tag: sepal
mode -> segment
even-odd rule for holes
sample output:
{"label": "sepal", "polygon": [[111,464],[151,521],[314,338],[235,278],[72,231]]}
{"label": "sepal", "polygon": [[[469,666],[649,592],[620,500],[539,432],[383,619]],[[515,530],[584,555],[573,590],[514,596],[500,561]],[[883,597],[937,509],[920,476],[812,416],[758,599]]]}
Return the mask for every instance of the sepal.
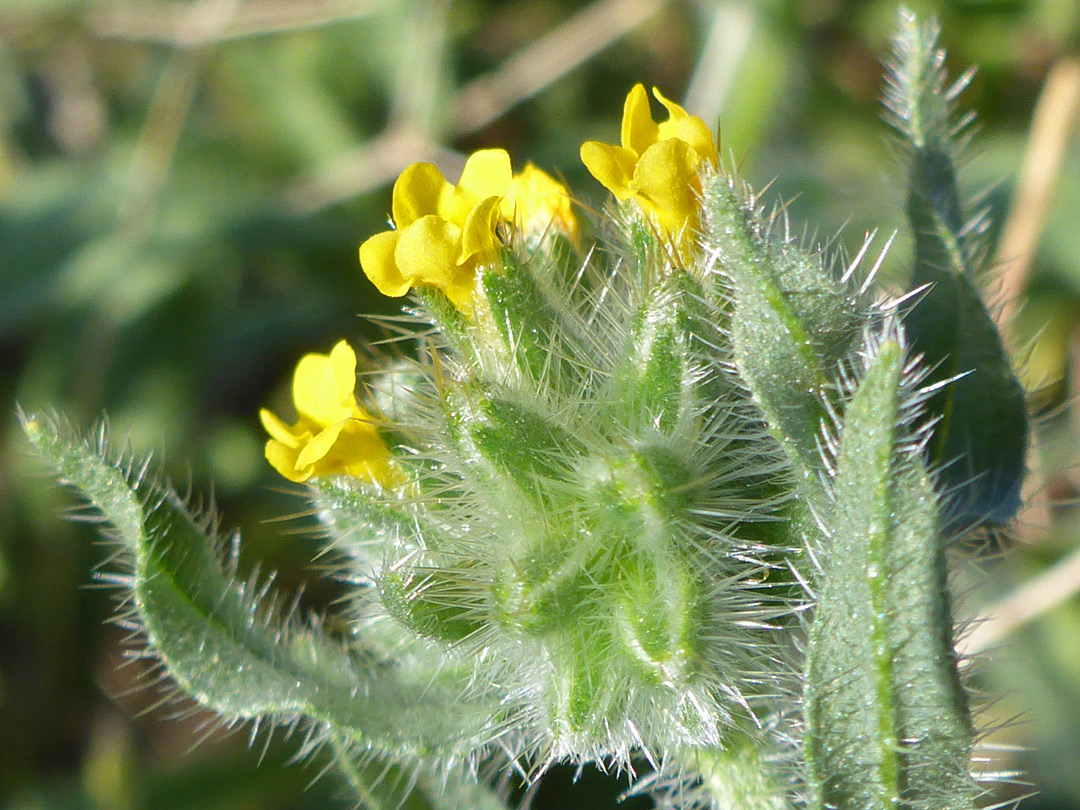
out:
{"label": "sepal", "polygon": [[855,810],[891,810],[895,808],[972,808],[978,791],[968,771],[973,735],[965,694],[960,684],[953,649],[953,630],[939,499],[921,456],[926,433],[921,407],[926,395],[918,387],[925,375],[907,354],[903,334],[895,323],[887,323],[882,333],[868,339],[851,390],[851,400],[831,444],[836,456],[825,465],[834,471],[828,482],[829,500],[821,515],[826,540],[815,555],[821,568],[812,581],[817,594],[808,640],[804,700],[804,750],[810,807],[816,810],[839,807]]}

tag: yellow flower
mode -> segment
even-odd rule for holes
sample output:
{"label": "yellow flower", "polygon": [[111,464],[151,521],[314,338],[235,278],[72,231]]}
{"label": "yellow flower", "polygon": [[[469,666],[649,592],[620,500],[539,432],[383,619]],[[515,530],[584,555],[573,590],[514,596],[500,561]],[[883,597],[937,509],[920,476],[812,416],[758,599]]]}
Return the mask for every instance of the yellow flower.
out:
{"label": "yellow flower", "polygon": [[411,164],[398,178],[393,189],[392,217],[395,229],[376,234],[359,247],[362,270],[383,294],[398,298],[417,286],[432,286],[442,291],[459,310],[471,316],[477,269],[485,262],[491,260],[500,245],[497,229],[500,222],[520,223],[526,231],[542,232],[550,226],[562,229],[576,242],[578,225],[571,211],[569,194],[562,185],[531,164],[521,173],[513,176],[509,154],[503,149],[481,150],[471,155],[456,186],[452,186],[432,163]]}
{"label": "yellow flower", "polygon": [[265,448],[266,459],[282,475],[293,482],[303,482],[314,476],[345,474],[384,484],[394,484],[398,475],[393,466],[389,450],[379,435],[369,416],[359,407],[354,392],[356,380],[356,355],[343,339],[336,344],[328,355],[314,353],[305,355],[296,366],[292,386],[292,395],[299,419],[293,426],[287,425],[269,410],[260,410],[260,420],[271,437]]}
{"label": "yellow flower", "polygon": [[621,200],[634,199],[646,213],[653,218],[663,233],[676,237],[697,227],[701,186],[700,171],[703,162],[715,166],[718,162],[717,148],[711,131],[701,119],[686,112],[682,107],[667,99],[655,87],[652,92],[669,113],[669,120],[658,124],[652,118],[644,85],[638,84],[629,92],[624,105],[620,147],[591,140],[581,146],[581,159],[593,176]]}
{"label": "yellow flower", "polygon": [[550,227],[562,231],[576,246],[579,238],[578,224],[572,210],[571,198],[565,186],[531,163],[513,177],[507,194],[503,197],[500,210],[503,219],[516,224],[529,236],[541,237]]}
{"label": "yellow flower", "polygon": [[510,187],[512,176],[510,157],[504,149],[480,150],[469,157],[457,186],[450,185],[436,166],[429,163],[417,163],[410,166],[398,177],[393,190],[392,215],[396,229],[377,234],[363,243],[359,250],[362,269],[381,293],[394,297],[404,296],[412,287],[424,285],[439,288],[458,309],[467,314],[472,313],[472,297],[478,265],[493,255],[499,243],[496,233],[502,198]]}

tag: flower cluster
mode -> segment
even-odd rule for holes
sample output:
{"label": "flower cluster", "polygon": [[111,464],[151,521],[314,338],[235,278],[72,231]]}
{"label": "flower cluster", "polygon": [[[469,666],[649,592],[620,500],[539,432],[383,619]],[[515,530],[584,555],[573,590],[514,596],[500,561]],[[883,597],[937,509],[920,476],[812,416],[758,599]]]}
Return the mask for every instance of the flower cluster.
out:
{"label": "flower cluster", "polygon": [[669,113],[669,120],[658,124],[653,120],[644,86],[638,83],[629,93],[625,102],[621,130],[621,147],[590,140],[581,146],[581,159],[592,175],[620,200],[633,200],[651,217],[664,235],[678,239],[693,233],[697,229],[703,163],[715,168],[718,162],[718,152],[712,133],[703,121],[666,98],[655,87],[652,92]]}
{"label": "flower cluster", "polygon": [[398,298],[417,286],[430,286],[442,291],[459,310],[470,316],[477,269],[494,258],[500,245],[499,224],[516,223],[525,232],[543,232],[550,224],[576,241],[578,230],[566,188],[531,163],[518,175],[512,175],[510,156],[504,149],[479,150],[468,159],[457,186],[450,185],[437,167],[429,163],[414,163],[400,175],[393,189],[392,216],[395,229],[382,232],[363,242],[359,250],[362,269],[382,294]]}
{"label": "flower cluster", "polygon": [[[467,318],[475,318],[478,280],[485,269],[497,272],[499,255],[515,233],[528,245],[536,245],[555,232],[577,247],[581,236],[567,187],[531,163],[515,175],[507,151],[488,148],[471,154],[456,185],[452,185],[433,163],[413,163],[397,178],[392,195],[392,228],[368,238],[359,248],[361,268],[378,290],[387,296],[399,297],[420,286],[436,289]],[[698,229],[702,172],[718,165],[716,142],[705,123],[653,89],[653,93],[669,114],[667,122],[654,122],[643,85],[633,87],[624,104],[621,147],[590,140],[581,147],[581,157],[588,170],[620,201],[633,201],[659,236],[685,250]],[[328,356],[315,354],[304,356],[294,373],[293,396],[301,420],[289,427],[266,409],[260,415],[271,438],[266,447],[267,460],[287,479],[301,483],[313,476],[343,474],[384,482],[391,478],[390,452],[354,396],[355,355],[343,341]]]}
{"label": "flower cluster", "polygon": [[389,451],[367,413],[358,405],[354,392],[356,381],[356,355],[344,340],[337,343],[328,355],[313,353],[304,356],[295,369],[291,396],[300,419],[291,427],[266,408],[260,411],[260,420],[271,437],[265,448],[266,458],[279,473],[291,481],[302,482],[314,476],[339,475],[343,474],[385,484],[393,483],[395,475]]}
{"label": "flower cluster", "polygon": [[392,214],[396,229],[380,233],[363,242],[359,251],[361,264],[368,277],[383,294],[394,297],[403,296],[414,286],[427,285],[440,289],[462,312],[471,313],[474,281],[478,265],[492,258],[498,243],[496,229],[500,215],[500,203],[510,184],[512,175],[509,156],[503,149],[477,151],[470,157],[456,186],[450,185],[436,166],[427,162],[410,165],[399,177],[393,189]]}

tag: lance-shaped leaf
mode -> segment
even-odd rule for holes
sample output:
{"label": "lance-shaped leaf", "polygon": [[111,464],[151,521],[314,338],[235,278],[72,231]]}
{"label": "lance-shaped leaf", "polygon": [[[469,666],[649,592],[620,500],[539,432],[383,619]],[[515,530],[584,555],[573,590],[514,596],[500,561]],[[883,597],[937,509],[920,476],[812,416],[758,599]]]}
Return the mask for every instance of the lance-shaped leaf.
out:
{"label": "lance-shaped leaf", "polygon": [[[564,293],[557,289],[555,278],[541,278],[544,270],[551,270],[541,256],[522,257],[507,249],[502,255],[502,265],[499,270],[484,273],[483,287],[493,326],[501,338],[503,349],[524,374],[554,391],[576,393],[584,385],[591,371],[592,363],[589,353],[592,343],[569,307]],[[482,344],[491,338],[481,328],[476,335],[478,356],[492,350]]]}
{"label": "lance-shaped leaf", "polygon": [[830,386],[828,375],[852,348],[869,313],[857,294],[833,275],[824,254],[804,252],[783,230],[785,222],[781,213],[775,220],[763,216],[752,196],[730,178],[717,173],[704,188],[705,242],[715,271],[726,280],[733,302],[730,326],[733,355],[740,374],[803,481],[815,484],[818,470],[817,439],[823,414],[823,395]]}
{"label": "lance-shaped leaf", "polygon": [[937,498],[921,457],[921,437],[912,422],[919,416],[918,376],[908,364],[899,329],[891,327],[882,339],[868,344],[863,374],[843,419],[828,510],[822,517],[828,538],[819,553],[818,597],[809,634],[806,671],[804,749],[811,808],[855,810],[971,810],[975,787],[967,771],[973,737],[965,697],[958,679],[952,648],[952,627]]}
{"label": "lance-shaped leaf", "polygon": [[673,759],[679,770],[674,778],[659,778],[660,791],[657,797],[658,810],[677,810],[688,806],[748,810],[793,810],[794,806],[782,786],[783,780],[778,764],[767,760],[768,749],[757,735],[735,727],[727,733],[724,748],[700,748],[677,752]]}
{"label": "lance-shaped leaf", "polygon": [[182,690],[229,721],[255,719],[289,723],[303,717],[377,753],[407,761],[420,757],[468,756],[483,748],[495,733],[496,709],[494,701],[464,700],[454,686],[406,671],[363,650],[335,640],[311,622],[280,618],[266,598],[266,589],[238,581],[230,563],[223,564],[210,521],[195,520],[172,489],[155,484],[144,472],[131,473],[110,457],[102,439],[96,443],[75,439],[55,421],[34,417],[23,419],[29,440],[65,481],[77,488],[111,525],[122,548],[134,558],[130,585],[135,610],[151,650]]}
{"label": "lance-shaped leaf", "polygon": [[508,806],[498,793],[471,775],[456,772],[448,773],[441,769],[420,763],[405,768],[356,744],[351,743],[341,735],[333,732],[328,737],[327,742],[336,759],[339,772],[352,790],[364,810],[459,810],[464,807],[473,810],[508,810]]}
{"label": "lance-shaped leaf", "polygon": [[332,476],[312,478],[308,483],[308,492],[317,516],[326,527],[335,547],[357,563],[358,575],[369,576],[397,546],[412,547],[416,545],[414,538],[418,531],[415,517],[406,499],[393,499],[380,488],[365,480],[347,476]]}
{"label": "lance-shaped leaf", "polygon": [[985,213],[966,220],[957,185],[957,157],[963,146],[963,129],[971,118],[954,116],[954,101],[971,76],[967,74],[949,87],[946,82],[943,51],[937,48],[937,24],[920,24],[912,14],[903,11],[894,44],[895,56],[885,100],[893,123],[907,142],[910,163],[907,211],[915,241],[915,261],[912,286],[928,288],[904,320],[914,350],[925,357],[934,383],[964,374],[955,384],[942,387],[927,407],[940,420],[929,448],[930,462],[942,468],[941,481],[956,494],[949,501],[949,521],[959,526],[1006,522],[1018,510],[1028,436],[1028,422],[1023,388],[1015,375],[997,328],[975,285],[985,263]]}
{"label": "lance-shaped leaf", "polygon": [[704,305],[704,294],[698,280],[686,272],[674,271],[669,275],[643,284],[642,300],[633,312],[625,345],[620,347],[623,355],[614,372],[614,383],[619,387],[612,398],[619,406],[615,417],[631,431],[654,427],[665,433],[673,432],[681,420],[692,418],[702,402],[716,399],[723,395],[721,384],[726,378],[705,371],[715,359],[715,345],[722,341],[713,322],[717,313]]}

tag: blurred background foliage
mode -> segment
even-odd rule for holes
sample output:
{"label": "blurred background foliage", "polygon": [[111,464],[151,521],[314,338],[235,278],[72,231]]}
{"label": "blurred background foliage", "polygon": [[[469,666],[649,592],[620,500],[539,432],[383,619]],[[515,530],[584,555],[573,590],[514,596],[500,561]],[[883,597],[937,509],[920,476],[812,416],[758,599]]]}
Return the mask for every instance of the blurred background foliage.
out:
{"label": "blurred background foliage", "polygon": [[[1,0],[0,5],[0,414],[0,603],[0,810],[110,808],[307,808],[339,806],[334,778],[316,780],[322,763],[284,768],[292,743],[213,733],[204,742],[206,718],[167,703],[140,660],[124,653],[124,628],[103,623],[113,611],[108,592],[87,587],[104,554],[93,527],[66,520],[69,497],[44,481],[17,437],[14,409],[56,406],[86,426],[108,413],[114,433],[142,453],[153,451],[170,478],[216,496],[228,526],[244,525],[246,558],[278,570],[285,589],[310,580],[304,601],[317,610],[333,604],[336,586],[319,578],[320,561],[299,501],[263,461],[258,406],[287,408],[289,375],[297,358],[346,336],[360,346],[383,335],[359,313],[394,313],[400,302],[380,299],[359,271],[356,248],[387,219],[392,178],[414,160],[435,160],[451,178],[474,148],[496,144],[565,178],[585,205],[604,199],[577,159],[586,138],[617,141],[622,100],[634,81],[654,84],[721,129],[724,149],[758,187],[775,180],[768,198],[786,203],[795,221],[852,249],[869,229],[902,228],[903,190],[894,148],[880,119],[881,65],[898,5],[892,0],[229,0]],[[1074,0],[952,0],[910,3],[916,12],[940,14],[954,75],[972,63],[981,67],[962,103],[979,111],[980,129],[964,182],[998,217],[992,248],[1004,275],[989,281],[999,300],[1024,300],[1023,309],[1003,308],[1012,343],[1041,420],[1028,505],[1015,531],[959,576],[966,614],[984,618],[963,642],[970,649],[998,647],[972,674],[976,689],[1007,696],[988,705],[990,769],[1019,770],[1041,791],[1026,808],[1080,808],[1080,514],[1075,509],[1080,425],[1066,408],[1080,382],[1080,61],[1080,5]],[[570,773],[557,773],[537,794],[535,807],[607,807],[626,784],[588,770],[573,794]],[[884,270],[902,284],[909,248],[902,232]],[[1023,784],[999,790],[999,799],[1029,792]]]}

